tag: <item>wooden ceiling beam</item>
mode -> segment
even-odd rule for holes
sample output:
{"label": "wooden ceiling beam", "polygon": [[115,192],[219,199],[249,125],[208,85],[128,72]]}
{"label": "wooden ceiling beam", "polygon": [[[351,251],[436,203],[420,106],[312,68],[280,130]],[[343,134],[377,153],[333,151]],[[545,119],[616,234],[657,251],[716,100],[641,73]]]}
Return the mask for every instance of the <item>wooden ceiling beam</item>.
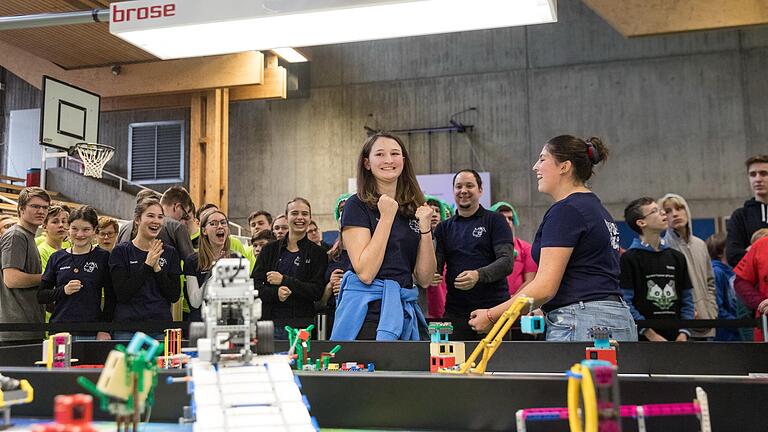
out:
{"label": "wooden ceiling beam", "polygon": [[118,74],[114,74],[111,67],[103,67],[73,70],[66,70],[49,61],[33,55],[5,42],[0,41],[0,65],[37,88],[42,88],[42,75],[48,75],[101,95],[103,98],[151,94],[186,93],[211,89],[262,84],[265,80],[264,55],[258,51],[216,56],[122,65]]}
{"label": "wooden ceiling beam", "polygon": [[258,100],[271,99],[287,99],[287,71],[284,67],[278,66],[265,69],[265,79],[263,85],[245,86],[230,88],[230,93],[229,98],[231,102],[251,100],[260,99]]}
{"label": "wooden ceiling beam", "polygon": [[[199,93],[187,93],[183,94],[130,96],[101,98],[101,112],[149,109],[174,108],[185,108],[190,107],[190,100]],[[276,66],[264,68],[264,82],[260,85],[243,86],[230,88],[229,95],[229,101],[234,102],[252,100],[271,100],[287,98],[287,71],[284,67]]]}
{"label": "wooden ceiling beam", "polygon": [[184,93],[182,94],[146,95],[136,96],[128,96],[101,98],[100,112],[155,109],[182,108],[186,108],[190,106],[190,99],[198,93]]}
{"label": "wooden ceiling beam", "polygon": [[739,27],[768,24],[768,0],[582,0],[585,4],[598,14],[625,37],[634,37]]}

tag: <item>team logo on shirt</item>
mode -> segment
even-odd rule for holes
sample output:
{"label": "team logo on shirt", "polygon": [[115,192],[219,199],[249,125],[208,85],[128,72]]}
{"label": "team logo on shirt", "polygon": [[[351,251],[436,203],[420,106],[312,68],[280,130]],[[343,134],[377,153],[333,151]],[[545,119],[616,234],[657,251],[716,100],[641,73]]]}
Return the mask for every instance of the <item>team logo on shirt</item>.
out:
{"label": "team logo on shirt", "polygon": [[300,264],[301,260],[299,256],[297,256],[294,261],[294,264],[297,268]]}
{"label": "team logo on shirt", "polygon": [[98,269],[98,267],[97,263],[90,261],[91,262],[87,262],[83,267],[83,270],[86,272],[91,273]]}
{"label": "team logo on shirt", "polygon": [[161,257],[160,259],[159,257],[158,263],[161,268],[163,268],[166,264],[167,263],[166,259]]}
{"label": "team logo on shirt", "polygon": [[478,227],[474,228],[472,235],[476,238],[481,238],[486,231],[487,231],[485,227]]}
{"label": "team logo on shirt", "polygon": [[609,233],[611,237],[611,245],[613,249],[618,251],[620,249],[619,240],[619,231],[615,223],[607,220],[604,220],[606,226]]}
{"label": "team logo on shirt", "polygon": [[420,228],[418,220],[414,219],[413,219],[409,222],[409,226],[414,232],[419,233],[420,233]]}
{"label": "team logo on shirt", "polygon": [[652,280],[648,280],[647,283],[648,290],[646,298],[658,308],[663,310],[667,310],[674,306],[674,302],[678,299],[675,288],[675,284],[674,280],[671,280],[662,288]]}

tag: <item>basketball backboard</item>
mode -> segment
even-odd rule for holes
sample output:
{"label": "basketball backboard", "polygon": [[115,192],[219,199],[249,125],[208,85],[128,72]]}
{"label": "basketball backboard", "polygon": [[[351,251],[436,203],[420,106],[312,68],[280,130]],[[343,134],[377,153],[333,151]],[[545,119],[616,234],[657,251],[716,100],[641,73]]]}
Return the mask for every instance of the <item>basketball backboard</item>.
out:
{"label": "basketball backboard", "polygon": [[100,104],[100,96],[88,91],[47,76],[43,76],[43,98],[41,112],[40,145],[68,151],[76,144],[83,142],[94,143],[98,142],[98,135]]}

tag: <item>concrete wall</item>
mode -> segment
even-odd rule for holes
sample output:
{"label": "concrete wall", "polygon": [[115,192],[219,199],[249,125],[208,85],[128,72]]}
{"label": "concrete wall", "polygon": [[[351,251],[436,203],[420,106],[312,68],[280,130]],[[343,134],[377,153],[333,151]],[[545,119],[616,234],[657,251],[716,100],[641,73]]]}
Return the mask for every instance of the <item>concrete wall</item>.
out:
{"label": "concrete wall", "polygon": [[106,215],[126,220],[131,220],[135,206],[135,196],[96,180],[63,168],[53,168],[48,170],[46,182],[49,189],[59,192],[65,197],[70,198],[78,202],[90,205],[96,209],[99,215]]}
{"label": "concrete wall", "polygon": [[[281,101],[235,103],[230,107],[230,217],[241,223],[251,211],[263,208],[278,214],[287,200],[296,195],[309,197],[322,229],[334,229],[330,207],[354,174],[356,155],[365,136],[363,126],[396,129],[446,125],[452,114],[470,107],[478,108],[457,118],[476,127],[470,134],[415,135],[404,138],[418,173],[443,173],[468,166],[492,172],[493,200],[505,199],[517,205],[522,221],[521,236],[530,239],[550,201],[536,192],[530,168],[544,141],[561,133],[601,137],[611,150],[611,157],[591,185],[618,219],[626,202],[641,195],[660,196],[666,192],[677,192],[690,199],[694,216],[726,216],[749,195],[743,162],[749,154],[768,151],[768,28],[706,32],[626,40],[579,0],[560,0],[558,24],[317,47],[312,49],[310,98]],[[127,144],[127,122],[189,118],[186,110],[104,114],[100,133],[118,148],[117,162]]]}
{"label": "concrete wall", "polygon": [[[394,129],[446,125],[451,114],[473,106],[478,110],[459,117],[464,123],[476,125],[473,133],[405,137],[418,173],[440,173],[470,166],[492,172],[493,200],[506,199],[518,206],[522,220],[521,235],[530,239],[550,201],[536,191],[530,167],[547,138],[563,133],[601,137],[612,152],[607,165],[599,171],[591,186],[618,219],[627,201],[642,195],[657,197],[672,190],[690,199],[695,217],[729,215],[749,194],[743,162],[749,154],[768,151],[768,28],[693,33],[627,40],[579,1],[560,0],[558,24],[319,47],[312,49],[312,87],[310,99],[234,104],[231,109],[231,148],[230,213],[237,220],[258,207],[278,211],[293,194],[310,197],[325,229],[333,228],[329,215],[335,196],[346,189],[346,179],[354,175],[355,158],[364,137],[363,125]],[[477,161],[470,156],[470,143],[475,147]]]}

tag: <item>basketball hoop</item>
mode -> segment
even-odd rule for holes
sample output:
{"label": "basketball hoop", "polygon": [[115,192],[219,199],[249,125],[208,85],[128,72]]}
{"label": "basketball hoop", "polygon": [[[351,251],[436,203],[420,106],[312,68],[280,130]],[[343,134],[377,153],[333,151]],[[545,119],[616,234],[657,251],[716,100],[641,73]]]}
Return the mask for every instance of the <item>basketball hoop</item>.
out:
{"label": "basketball hoop", "polygon": [[82,142],[76,144],[73,148],[73,153],[76,152],[80,158],[85,169],[84,171],[84,175],[96,178],[101,178],[103,168],[107,162],[111,159],[114,153],[114,147],[96,143],[86,143]]}

